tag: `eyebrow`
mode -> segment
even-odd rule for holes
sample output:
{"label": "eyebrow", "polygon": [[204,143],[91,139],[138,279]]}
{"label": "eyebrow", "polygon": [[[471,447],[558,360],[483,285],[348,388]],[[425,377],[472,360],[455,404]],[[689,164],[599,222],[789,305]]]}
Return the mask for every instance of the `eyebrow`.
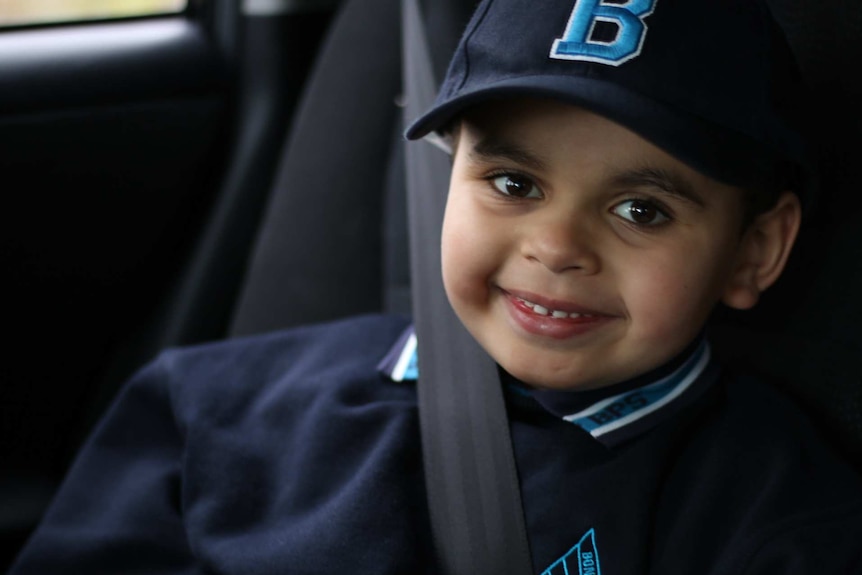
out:
{"label": "eyebrow", "polygon": [[546,162],[536,155],[530,152],[524,148],[513,143],[491,137],[484,137],[475,144],[470,152],[470,156],[474,159],[480,161],[485,161],[505,159],[541,172],[546,169]]}
{"label": "eyebrow", "polygon": [[[654,166],[646,166],[639,168],[619,170],[611,175],[610,184],[620,187],[653,187],[668,195],[702,208],[706,208],[706,202],[687,179],[673,171]],[[484,135],[474,145],[469,153],[473,160],[481,162],[505,159],[540,172],[547,169],[547,163],[540,157],[518,144],[489,135]]]}
{"label": "eyebrow", "polygon": [[686,179],[676,173],[662,168],[652,167],[646,167],[637,169],[620,171],[612,176],[612,183],[622,187],[629,187],[650,186],[658,189],[666,194],[690,203],[702,208],[706,207],[706,203],[703,198]]}

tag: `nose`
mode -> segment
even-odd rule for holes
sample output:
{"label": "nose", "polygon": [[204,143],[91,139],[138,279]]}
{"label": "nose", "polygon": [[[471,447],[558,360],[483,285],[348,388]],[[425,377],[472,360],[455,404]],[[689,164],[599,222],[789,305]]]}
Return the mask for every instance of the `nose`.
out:
{"label": "nose", "polygon": [[542,265],[554,273],[574,271],[587,275],[596,274],[600,269],[600,259],[598,253],[597,232],[585,216],[565,212],[554,213],[534,221],[522,231],[522,253],[528,260]]}

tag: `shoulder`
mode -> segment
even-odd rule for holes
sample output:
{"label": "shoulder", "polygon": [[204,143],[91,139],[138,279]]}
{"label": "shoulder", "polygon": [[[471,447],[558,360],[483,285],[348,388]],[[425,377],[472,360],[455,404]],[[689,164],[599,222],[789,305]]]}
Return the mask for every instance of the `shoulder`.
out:
{"label": "shoulder", "polygon": [[776,569],[789,573],[826,572],[844,572],[852,564],[859,568],[862,563],[862,551],[857,544],[862,538],[862,477],[844,460],[800,407],[791,398],[774,387],[752,376],[728,378],[726,387],[727,409],[723,428],[740,442],[734,451],[745,465],[746,472],[757,478],[763,493],[750,506],[774,517],[751,543],[751,552],[745,567],[752,573]]}
{"label": "shoulder", "polygon": [[290,329],[276,332],[169,350],[163,353],[158,360],[163,369],[179,374],[188,372],[215,371],[222,375],[235,373],[245,375],[250,372],[290,370],[294,372],[335,370],[350,366],[361,368],[374,361],[374,356],[385,354],[409,324],[408,320],[396,316],[368,315]]}
{"label": "shoulder", "polygon": [[856,541],[862,540],[862,477],[840,457],[798,406],[780,391],[755,377],[730,375],[724,378],[680,441],[680,455],[665,499],[678,498],[669,506],[696,520],[692,533],[699,532],[704,539],[712,537],[728,542],[716,562],[726,564],[729,572],[746,573],[765,561],[810,561],[823,555],[823,549],[814,550],[810,546],[830,541],[833,561],[848,560],[848,552],[858,558]]}
{"label": "shoulder", "polygon": [[[166,388],[184,453],[182,473],[186,484],[201,486],[198,494],[185,505],[196,508],[196,501],[234,500],[237,485],[268,485],[267,481],[276,474],[296,488],[335,493],[350,482],[367,465],[374,465],[380,474],[391,467],[387,459],[404,460],[403,454],[415,448],[418,437],[416,390],[412,384],[393,382],[377,366],[410,325],[405,319],[385,316],[366,316],[324,324],[298,328],[266,335],[165,352],[158,361],[162,374],[159,378]],[[271,496],[282,491],[263,491]]]}
{"label": "shoulder", "polygon": [[690,426],[689,433],[680,438],[687,450],[699,459],[709,461],[713,457],[725,462],[730,458],[740,462],[758,462],[756,468],[745,470],[754,473],[780,472],[801,467],[803,463],[816,461],[832,469],[847,469],[849,477],[856,478],[804,411],[788,395],[753,375],[724,374],[718,385],[702,404]]}
{"label": "shoulder", "polygon": [[410,323],[404,317],[364,316],[255,336],[164,351],[138,378],[164,387],[180,426],[227,417],[238,418],[244,413],[250,417],[259,409],[287,409],[294,412],[293,406],[316,397],[348,394],[373,396],[378,393],[383,400],[389,391],[396,396],[412,393],[410,386],[393,386],[378,370],[377,365],[396,343]]}
{"label": "shoulder", "polygon": [[208,381],[206,386],[211,392],[213,384],[228,386],[240,379],[246,387],[250,384],[249,378],[254,381],[265,381],[273,378],[296,377],[304,379],[309,377],[328,378],[361,372],[373,372],[381,358],[388,352],[409,324],[406,319],[398,317],[369,315],[264,334],[183,348],[171,349],[162,353],[155,363],[171,379],[195,382],[203,378],[215,377],[218,382]]}
{"label": "shoulder", "polygon": [[794,477],[824,478],[827,474],[835,484],[838,476],[854,487],[860,487],[859,477],[842,458],[796,401],[774,386],[757,377],[749,375],[727,374],[723,379],[719,392],[719,399],[702,423],[703,439],[708,441],[711,447],[705,450],[731,454],[743,461],[759,462],[760,470],[778,473],[791,470],[809,472],[805,474],[794,473]]}
{"label": "shoulder", "polygon": [[[73,566],[65,571],[92,572],[93,561],[152,566],[147,572],[160,572],[194,557],[223,571],[238,564],[246,573],[270,573],[273,565],[331,565],[330,573],[349,565],[370,565],[411,564],[418,501],[423,499],[415,390],[412,385],[392,382],[376,366],[408,327],[406,320],[387,317],[364,317],[255,337],[167,351],[131,380],[86,445],[30,549],[28,561]],[[381,542],[372,549],[359,545],[353,554],[343,543],[376,535]],[[129,548],[157,550],[151,553],[128,553]]]}

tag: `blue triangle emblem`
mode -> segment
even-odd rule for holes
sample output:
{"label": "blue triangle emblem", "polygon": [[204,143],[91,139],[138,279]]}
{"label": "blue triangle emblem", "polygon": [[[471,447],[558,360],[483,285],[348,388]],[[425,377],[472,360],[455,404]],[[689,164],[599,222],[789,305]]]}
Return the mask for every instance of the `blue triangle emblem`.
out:
{"label": "blue triangle emblem", "polygon": [[595,540],[595,529],[590,529],[574,547],[544,571],[541,575],[601,575],[599,556]]}

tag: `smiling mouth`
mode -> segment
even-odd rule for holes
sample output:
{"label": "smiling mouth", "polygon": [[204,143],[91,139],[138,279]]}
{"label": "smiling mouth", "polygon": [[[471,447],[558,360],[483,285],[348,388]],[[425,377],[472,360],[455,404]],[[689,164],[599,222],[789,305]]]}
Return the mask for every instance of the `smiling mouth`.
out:
{"label": "smiling mouth", "polygon": [[507,304],[510,321],[520,332],[555,340],[567,340],[580,337],[597,330],[610,323],[615,317],[583,306],[572,301],[547,298],[525,291],[512,291],[501,289]]}
{"label": "smiling mouth", "polygon": [[554,310],[520,297],[515,297],[514,299],[522,304],[538,316],[551,317],[555,319],[570,319],[591,318],[596,317],[592,314],[573,312],[568,312],[561,310]]}

